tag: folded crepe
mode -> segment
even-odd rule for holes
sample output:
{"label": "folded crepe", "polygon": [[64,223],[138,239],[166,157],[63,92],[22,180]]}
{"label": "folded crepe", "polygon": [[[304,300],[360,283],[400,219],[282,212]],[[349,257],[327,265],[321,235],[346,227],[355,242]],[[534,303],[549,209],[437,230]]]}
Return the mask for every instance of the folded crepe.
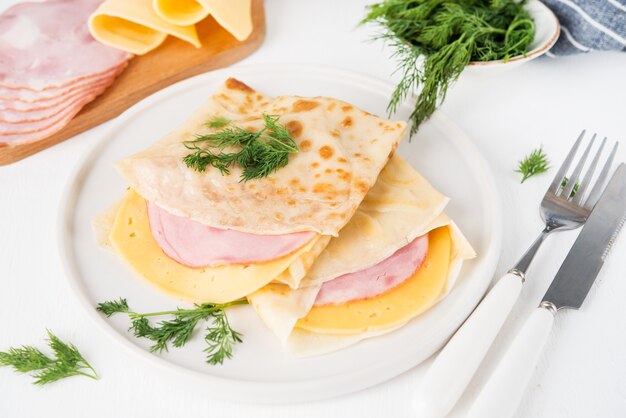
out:
{"label": "folded crepe", "polygon": [[296,286],[292,283],[273,283],[248,296],[248,300],[265,323],[288,349],[298,356],[316,355],[339,349],[361,340],[395,330],[434,305],[450,291],[458,277],[463,260],[474,257],[475,253],[456,225],[443,211],[448,199],[435,190],[427,181],[398,156],[393,156],[351,220],[330,243],[316,260],[304,279]]}
{"label": "folded crepe", "polygon": [[[179,127],[146,150],[120,161],[116,166],[130,186],[120,203],[101,217],[95,224],[98,236],[102,237],[144,278],[175,296],[189,301],[222,303],[242,298],[273,281],[297,287],[326,245],[349,221],[405,134],[407,124],[382,119],[341,101],[323,97],[305,98],[288,96],[271,98],[260,93],[238,80],[228,78],[221,90]],[[230,125],[258,132],[264,127],[263,114],[279,116],[278,122],[286,127],[297,144],[299,151],[290,155],[289,163],[268,176],[244,182],[240,180],[241,169],[235,165],[226,176],[214,167],[200,173],[187,166],[183,159],[191,151],[183,144],[198,135],[216,133],[216,128],[207,127],[207,121],[217,118],[230,121]]]}

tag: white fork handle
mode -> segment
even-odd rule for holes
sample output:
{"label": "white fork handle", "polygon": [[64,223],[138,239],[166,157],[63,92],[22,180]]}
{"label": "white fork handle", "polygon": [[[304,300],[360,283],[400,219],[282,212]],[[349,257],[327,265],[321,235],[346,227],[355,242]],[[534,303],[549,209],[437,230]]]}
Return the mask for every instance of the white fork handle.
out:
{"label": "white fork handle", "polygon": [[540,306],[534,311],[513,341],[504,356],[478,396],[471,408],[467,418],[509,418],[514,414],[532,375],[550,333],[554,320],[553,312]]}
{"label": "white fork handle", "polygon": [[414,408],[420,418],[441,418],[448,414],[463,393],[512,309],[520,294],[522,287],[522,278],[515,274],[508,273],[500,279],[443,349],[427,372],[413,400]]}

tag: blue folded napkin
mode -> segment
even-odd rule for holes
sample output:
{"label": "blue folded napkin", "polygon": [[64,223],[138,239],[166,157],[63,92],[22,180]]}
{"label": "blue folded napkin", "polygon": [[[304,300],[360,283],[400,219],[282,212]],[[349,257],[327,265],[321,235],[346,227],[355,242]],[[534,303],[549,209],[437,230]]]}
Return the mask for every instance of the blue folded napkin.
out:
{"label": "blue folded napkin", "polygon": [[542,0],[557,16],[561,25],[561,33],[557,42],[547,55],[568,55],[598,50],[609,50],[626,51],[626,0]]}

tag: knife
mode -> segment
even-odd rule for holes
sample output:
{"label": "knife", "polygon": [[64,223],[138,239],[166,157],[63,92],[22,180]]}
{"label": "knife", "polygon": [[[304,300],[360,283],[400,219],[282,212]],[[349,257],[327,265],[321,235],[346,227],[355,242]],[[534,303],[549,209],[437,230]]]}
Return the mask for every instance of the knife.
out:
{"label": "knife", "polygon": [[556,275],[539,306],[529,317],[471,407],[467,418],[507,418],[514,414],[532,375],[551,330],[555,314],[562,309],[579,309],[585,299],[604,263],[626,220],[626,164],[620,164]]}

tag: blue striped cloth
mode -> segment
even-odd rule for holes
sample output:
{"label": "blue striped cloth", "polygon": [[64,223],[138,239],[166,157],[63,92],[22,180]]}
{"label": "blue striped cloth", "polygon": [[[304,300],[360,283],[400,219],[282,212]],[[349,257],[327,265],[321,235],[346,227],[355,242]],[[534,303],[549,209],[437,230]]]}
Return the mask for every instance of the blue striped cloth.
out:
{"label": "blue striped cloth", "polygon": [[557,42],[548,54],[553,56],[560,55],[568,55],[598,50],[609,50],[626,51],[626,0],[542,0],[557,16],[561,25],[561,33]]}

